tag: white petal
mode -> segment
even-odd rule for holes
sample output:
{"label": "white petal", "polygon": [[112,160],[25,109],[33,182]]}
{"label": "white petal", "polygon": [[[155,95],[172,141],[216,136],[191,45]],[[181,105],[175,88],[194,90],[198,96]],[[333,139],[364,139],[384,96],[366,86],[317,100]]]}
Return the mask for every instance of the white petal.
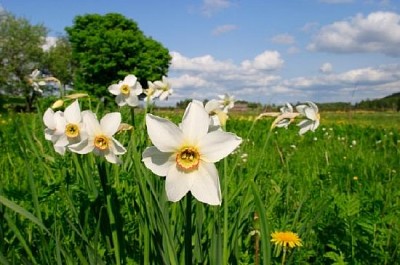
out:
{"label": "white petal", "polygon": [[48,127],[50,129],[55,129],[56,125],[54,118],[54,111],[50,108],[48,108],[45,112],[43,116],[43,121],[47,128]]}
{"label": "white petal", "polygon": [[162,93],[161,93],[160,97],[160,101],[163,101],[167,99],[169,95],[169,93],[168,92],[164,92]]}
{"label": "white petal", "polygon": [[93,140],[86,139],[83,141],[79,142],[79,143],[68,146],[69,149],[73,152],[80,154],[86,154],[94,150]]}
{"label": "white petal", "polygon": [[203,104],[199,101],[193,100],[188,106],[185,111],[185,113],[182,120],[181,127],[185,137],[185,139],[191,141],[190,145],[191,144],[196,145],[200,138],[207,134],[208,130],[209,122],[209,116],[205,109],[204,110]]}
{"label": "white petal", "polygon": [[301,128],[299,132],[300,135],[304,134],[306,132],[311,129],[312,125],[313,127],[313,122],[310,120],[301,120],[303,121],[299,122],[298,126]]}
{"label": "white petal", "polygon": [[149,169],[155,174],[162,177],[166,176],[169,170],[175,163],[175,156],[171,153],[167,153],[161,152],[154,146],[145,149],[142,155],[142,160],[148,169]]}
{"label": "white petal", "polygon": [[125,100],[128,105],[132,107],[135,107],[139,105],[139,100],[137,96],[135,95],[137,94],[131,93]]}
{"label": "white petal", "polygon": [[114,154],[118,155],[122,155],[122,154],[126,153],[126,150],[122,144],[114,138],[112,138],[113,147],[112,149],[114,150],[112,150]]}
{"label": "white petal", "polygon": [[116,96],[116,99],[115,99],[118,106],[123,106],[127,104],[126,99],[126,97],[122,94],[120,94]]}
{"label": "white petal", "polygon": [[125,77],[123,83],[126,84],[131,87],[135,85],[137,81],[137,80],[136,76],[132,75],[129,75]]}
{"label": "white petal", "polygon": [[139,95],[143,93],[143,89],[140,83],[136,83],[134,87],[131,89],[130,93],[132,94]]}
{"label": "white petal", "polygon": [[101,127],[94,113],[92,112],[86,112],[84,116],[83,115],[83,120],[86,127],[86,131],[88,135],[94,135],[100,133],[101,133]]}
{"label": "white petal", "polygon": [[115,95],[119,95],[121,93],[120,89],[120,85],[116,84],[113,84],[109,86],[108,89],[111,94]]}
{"label": "white petal", "polygon": [[200,155],[202,160],[209,162],[216,162],[220,160],[228,155],[239,146],[242,141],[242,139],[234,134],[223,131],[217,130],[218,131],[213,131],[209,133],[200,140],[199,145]]}
{"label": "white petal", "polygon": [[217,110],[221,110],[220,107],[220,105],[218,101],[214,99],[213,99],[209,101],[208,101],[205,106],[205,110],[210,114],[211,114]]}
{"label": "white petal", "polygon": [[114,113],[109,113],[104,116],[100,121],[100,124],[102,132],[106,135],[110,137],[116,133],[118,129],[121,122],[121,114],[118,112],[112,112]]}
{"label": "white petal", "polygon": [[120,164],[122,163],[121,159],[118,158],[114,153],[110,152],[108,152],[108,153],[104,155],[104,156],[108,162],[115,164]]}
{"label": "white petal", "polygon": [[61,155],[64,155],[65,153],[66,147],[62,146],[54,146],[55,151]]}
{"label": "white petal", "polygon": [[162,152],[175,152],[179,148],[180,148],[183,142],[183,135],[181,130],[173,123],[166,119],[155,116],[151,114],[147,114],[146,117],[147,132],[153,144]]}
{"label": "white petal", "polygon": [[314,121],[315,120],[317,119],[317,114],[314,110],[313,108],[307,107],[309,108],[305,108],[305,113],[307,118]]}
{"label": "white petal", "polygon": [[305,105],[298,105],[297,107],[296,105],[296,110],[303,115],[305,115],[305,108],[307,108],[307,106]]}
{"label": "white petal", "polygon": [[67,107],[64,112],[64,116],[68,123],[72,123],[77,124],[81,121],[81,114],[79,104],[77,100],[75,100],[72,104]]}
{"label": "white petal", "polygon": [[195,198],[200,201],[212,205],[221,205],[221,193],[218,173],[216,168],[213,163],[200,163],[197,173],[192,177],[192,185],[190,190]]}
{"label": "white petal", "polygon": [[318,106],[314,103],[310,101],[307,101],[307,102],[312,109],[313,109],[315,113],[318,113],[319,109],[318,111]]}
{"label": "white petal", "polygon": [[54,146],[61,147],[66,147],[69,143],[67,136],[64,134],[60,136],[58,140],[54,143]]}
{"label": "white petal", "polygon": [[[169,200],[175,202],[179,201],[182,197],[186,195],[189,190],[190,190],[191,180],[193,176],[193,173],[186,173],[182,171],[178,170],[176,166],[171,166],[169,169],[168,173],[167,173],[165,186],[168,199]],[[197,174],[197,171],[193,171],[196,172]]]}

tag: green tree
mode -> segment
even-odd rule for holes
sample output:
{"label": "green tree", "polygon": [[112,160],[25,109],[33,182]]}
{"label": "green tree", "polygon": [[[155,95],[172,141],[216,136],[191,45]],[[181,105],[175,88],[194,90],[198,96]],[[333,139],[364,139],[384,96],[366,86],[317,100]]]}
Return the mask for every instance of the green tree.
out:
{"label": "green tree", "polygon": [[66,84],[71,84],[73,76],[73,69],[74,69],[72,61],[72,48],[67,38],[63,37],[58,38],[54,46],[50,47],[48,51],[45,54],[43,67],[49,71],[51,75],[57,78],[60,82],[60,96],[64,96],[64,89]]}
{"label": "green tree", "polygon": [[122,79],[129,74],[134,74],[145,87],[147,84],[147,80],[157,80],[167,73],[171,58],[168,50],[159,43],[151,38],[145,36],[134,21],[116,13],[105,14],[107,15],[89,14],[75,17],[73,26],[65,28],[72,46],[72,56],[77,68],[74,77],[74,85],[76,89],[86,91],[93,95],[102,96],[108,95],[107,88],[109,85]]}
{"label": "green tree", "polygon": [[2,13],[0,23],[0,91],[6,95],[24,96],[27,111],[31,110],[35,99],[37,95],[29,81],[28,76],[34,69],[39,67],[43,56],[43,51],[42,47],[45,41],[45,37],[47,33],[47,29],[42,25],[33,25],[27,20],[23,18],[18,18],[9,13]]}

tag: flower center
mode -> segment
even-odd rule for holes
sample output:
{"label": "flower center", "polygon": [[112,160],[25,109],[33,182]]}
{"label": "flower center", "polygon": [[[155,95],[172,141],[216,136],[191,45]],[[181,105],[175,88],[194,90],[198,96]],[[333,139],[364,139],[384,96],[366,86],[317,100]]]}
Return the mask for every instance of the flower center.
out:
{"label": "flower center", "polygon": [[121,86],[120,89],[121,93],[125,95],[129,95],[130,91],[130,89],[128,85],[126,84],[125,84]]}
{"label": "flower center", "polygon": [[192,147],[185,147],[178,151],[176,157],[176,162],[179,168],[184,171],[190,171],[198,168],[198,167],[200,160],[200,154],[196,148]]}
{"label": "flower center", "polygon": [[99,135],[95,137],[94,142],[95,147],[101,150],[105,150],[109,148],[109,138],[103,135]]}
{"label": "flower center", "polygon": [[69,123],[71,124],[67,124],[65,128],[65,132],[66,136],[70,138],[74,138],[79,136],[79,127],[75,124]]}

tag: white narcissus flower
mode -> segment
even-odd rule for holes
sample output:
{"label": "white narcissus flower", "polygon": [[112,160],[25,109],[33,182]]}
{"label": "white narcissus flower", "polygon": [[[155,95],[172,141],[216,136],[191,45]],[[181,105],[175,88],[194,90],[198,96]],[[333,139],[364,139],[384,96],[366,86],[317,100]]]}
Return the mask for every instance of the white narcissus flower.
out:
{"label": "white narcissus flower", "polygon": [[221,109],[226,113],[231,109],[235,106],[234,105],[235,101],[234,96],[231,96],[227,94],[223,94],[225,95],[218,95],[219,99],[220,98],[219,102],[221,106]]}
{"label": "white narcissus flower", "polygon": [[63,118],[63,113],[60,111],[55,112],[50,108],[48,108],[44,114],[43,117],[43,121],[46,127],[45,130],[45,139],[50,141],[53,143],[55,151],[60,154],[62,155],[65,153],[66,147],[64,146],[56,146],[54,145],[58,140],[64,133],[64,129],[60,123],[59,123]]}
{"label": "white narcissus flower", "polygon": [[305,133],[310,130],[315,131],[319,125],[320,123],[320,114],[319,114],[317,105],[314,103],[309,101],[305,103],[307,104],[295,106],[297,107],[296,108],[299,113],[307,118],[298,123],[298,125],[300,128],[299,134],[301,135]]}
{"label": "white narcissus flower", "polygon": [[159,100],[164,101],[162,100],[167,100],[170,94],[171,95],[173,92],[173,88],[172,90],[171,85],[168,80],[165,76],[163,76],[161,81],[156,81],[152,83],[154,89],[157,91],[156,94],[159,99]]}
{"label": "white narcissus flower", "polygon": [[93,112],[88,111],[83,114],[83,121],[86,126],[87,138],[82,141],[82,142],[69,146],[69,149],[74,152],[81,154],[85,154],[92,152],[97,155],[105,157],[108,162],[113,163],[122,163],[118,156],[124,154],[126,150],[121,143],[116,140],[113,136],[118,130],[121,122],[121,114],[117,112],[106,114],[99,122]]}
{"label": "white narcissus flower", "polygon": [[274,127],[275,127],[282,128],[280,127],[288,128],[289,124],[294,120],[293,113],[293,108],[291,104],[290,103],[286,103],[286,105],[280,108],[281,115],[274,121]]}
{"label": "white narcissus flower", "polygon": [[109,92],[116,96],[116,103],[120,106],[128,105],[132,107],[138,106],[139,102],[138,95],[140,95],[143,91],[141,84],[138,82],[136,76],[132,75],[129,75],[125,77],[123,81],[121,81],[117,84],[113,84],[108,87]]}
{"label": "white narcissus flower", "polygon": [[157,89],[153,82],[149,81],[148,82],[148,87],[145,91],[146,96],[145,100],[146,102],[149,101],[153,100],[159,97],[162,92],[162,91]]}
{"label": "white narcissus flower", "polygon": [[54,144],[55,147],[64,148],[69,146],[69,145],[77,143],[83,140],[87,137],[84,126],[82,122],[82,114],[80,110],[79,104],[76,99],[73,103],[66,108],[62,116],[56,116],[56,121],[58,129],[63,132]]}
{"label": "white narcissus flower", "polygon": [[217,129],[221,126],[225,126],[228,116],[221,108],[221,106],[218,100],[212,99],[205,104],[205,109],[210,116],[211,120],[210,123],[210,127]]}
{"label": "white narcissus flower", "polygon": [[209,115],[205,110],[202,103],[198,101],[192,101],[188,106],[183,117],[182,123],[178,126],[166,119],[149,114],[146,115],[146,122],[148,134],[154,146],[146,148],[143,154],[143,162],[154,174],[166,177],[166,192],[169,200],[175,202],[181,200],[189,191],[199,201],[212,205],[220,205],[222,200],[218,172],[214,164],[228,155],[238,147],[242,139],[234,134],[219,130],[209,131]]}

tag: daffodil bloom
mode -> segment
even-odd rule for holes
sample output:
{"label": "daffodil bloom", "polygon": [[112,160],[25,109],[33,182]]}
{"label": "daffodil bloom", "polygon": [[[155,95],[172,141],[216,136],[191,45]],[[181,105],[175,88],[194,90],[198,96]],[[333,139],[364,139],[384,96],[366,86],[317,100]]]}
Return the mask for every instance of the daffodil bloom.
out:
{"label": "daffodil bloom", "polygon": [[156,91],[156,95],[161,101],[166,100],[168,99],[169,95],[171,95],[173,92],[173,88],[172,90],[171,85],[168,80],[165,76],[163,76],[161,81],[159,80],[152,83],[151,83],[153,87],[157,92]]}
{"label": "daffodil bloom", "polygon": [[295,119],[293,118],[287,118],[287,116],[291,116],[291,115],[293,112],[293,108],[291,104],[290,103],[286,103],[286,105],[280,108],[280,111],[283,118],[279,118],[279,115],[276,122],[274,120],[275,127],[282,128],[280,127],[288,128],[289,124]]}
{"label": "daffodil bloom", "polygon": [[137,78],[133,75],[129,75],[125,77],[123,81],[121,81],[117,84],[113,84],[108,87],[109,92],[114,95],[116,95],[116,103],[120,106],[128,105],[134,107],[139,105],[139,101],[138,97],[143,91],[141,84],[137,81]]}
{"label": "daffodil bloom", "polygon": [[145,91],[146,96],[145,101],[148,102],[155,99],[159,97],[162,91],[157,89],[153,82],[149,81],[148,82],[148,87]]}
{"label": "daffodil bloom", "polygon": [[165,186],[168,199],[174,202],[178,201],[182,198],[189,192],[199,201],[212,205],[220,205],[222,200],[218,172],[214,164],[215,163],[228,155],[238,147],[242,139],[234,134],[219,130],[209,131],[209,116],[201,102],[197,101],[192,101],[185,111],[182,122],[179,127],[173,123],[166,119],[149,114],[146,115],[146,122],[148,134],[154,146],[147,148],[143,153],[143,163],[155,174],[166,178]]}
{"label": "daffodil bloom", "polygon": [[299,134],[301,135],[305,133],[310,130],[315,131],[319,125],[320,123],[320,115],[318,112],[318,108],[316,104],[312,102],[309,101],[305,104],[296,106],[296,108],[299,113],[307,118],[299,122],[298,125],[300,128]]}
{"label": "daffodil bloom", "polygon": [[121,114],[117,112],[106,114],[99,122],[93,112],[88,111],[83,114],[83,121],[86,126],[87,138],[79,143],[69,146],[69,149],[74,152],[81,154],[85,154],[92,152],[97,155],[105,157],[108,162],[113,163],[122,163],[118,156],[124,154],[126,150],[121,143],[116,140],[113,136],[118,130],[121,122]]}
{"label": "daffodil bloom", "polygon": [[219,102],[221,106],[221,108],[225,113],[229,113],[227,112],[234,107],[235,100],[234,97],[227,94],[223,94],[225,95],[218,95],[219,99],[220,98]]}
{"label": "daffodil bloom", "polygon": [[45,139],[51,141],[53,144],[54,148],[56,152],[62,155],[65,153],[66,147],[64,146],[56,146],[54,145],[64,133],[64,129],[60,123],[60,122],[63,118],[63,112],[59,111],[55,112],[50,108],[48,108],[44,114],[43,117],[43,121],[46,127],[45,130]]}
{"label": "daffodil bloom", "polygon": [[205,109],[210,116],[211,119],[210,126],[216,129],[220,128],[220,126],[224,126],[225,125],[228,118],[228,116],[221,108],[221,106],[218,100],[212,99],[205,104]]}
{"label": "daffodil bloom", "polygon": [[82,122],[82,115],[80,109],[79,104],[76,99],[73,103],[66,108],[62,116],[56,116],[57,129],[63,131],[63,132],[54,144],[55,148],[56,147],[64,148],[72,144],[77,143],[81,141],[86,137],[85,128]]}

